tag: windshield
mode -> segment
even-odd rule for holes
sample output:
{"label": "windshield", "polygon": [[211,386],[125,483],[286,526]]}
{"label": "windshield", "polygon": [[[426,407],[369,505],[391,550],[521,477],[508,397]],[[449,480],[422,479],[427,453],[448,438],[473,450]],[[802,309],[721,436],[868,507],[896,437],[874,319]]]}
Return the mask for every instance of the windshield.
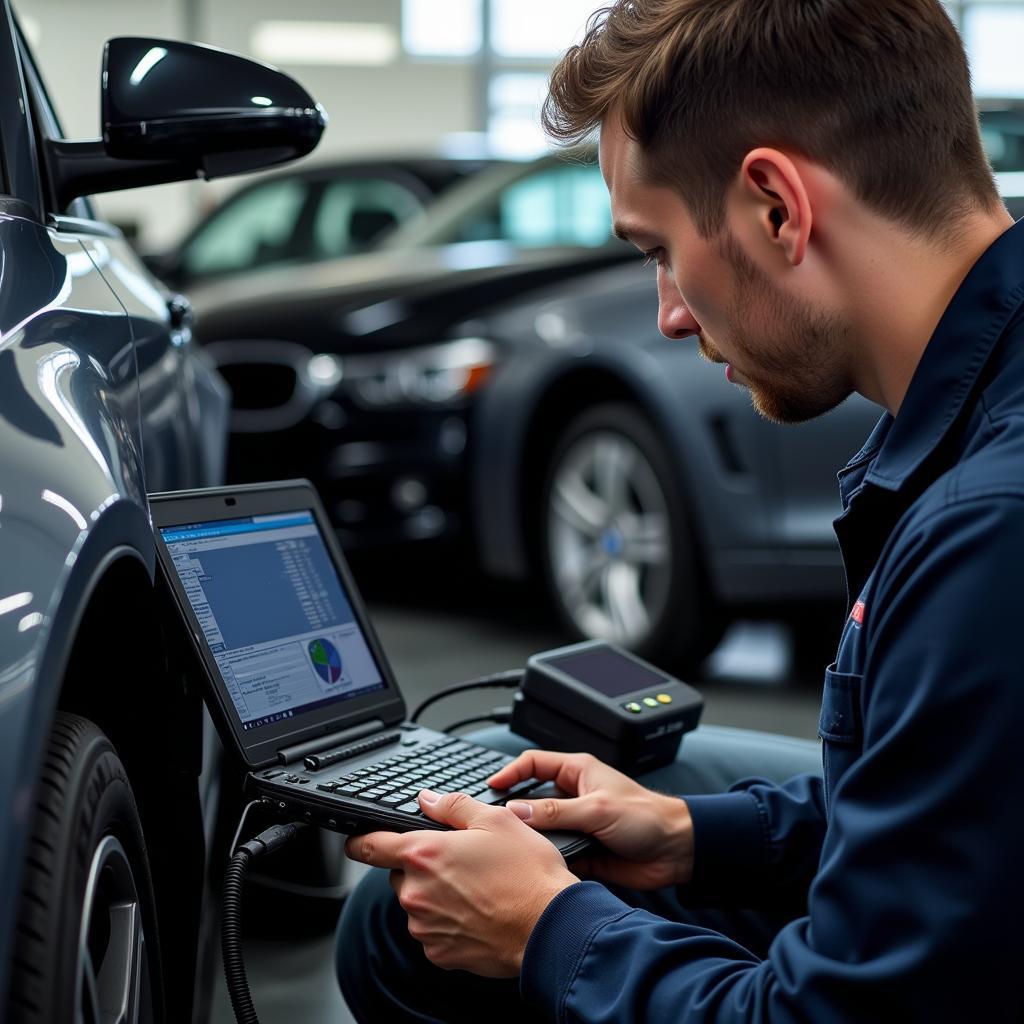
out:
{"label": "windshield", "polygon": [[576,157],[549,157],[528,164],[497,167],[457,187],[423,215],[392,233],[383,247],[400,249],[484,241],[503,241],[526,247],[567,246],[595,247],[605,245],[612,239],[609,199],[602,176],[591,152],[586,162]]}

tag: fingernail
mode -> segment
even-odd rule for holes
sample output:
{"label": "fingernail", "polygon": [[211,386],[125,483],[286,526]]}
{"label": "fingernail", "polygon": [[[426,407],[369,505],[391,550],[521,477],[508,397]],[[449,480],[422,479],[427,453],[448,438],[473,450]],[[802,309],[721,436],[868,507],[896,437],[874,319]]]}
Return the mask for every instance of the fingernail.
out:
{"label": "fingernail", "polygon": [[515,801],[511,801],[506,805],[516,816],[525,821],[531,818],[533,813],[533,806],[527,802]]}
{"label": "fingernail", "polygon": [[425,789],[420,791],[419,798],[423,803],[430,805],[436,804],[440,798],[440,794]]}

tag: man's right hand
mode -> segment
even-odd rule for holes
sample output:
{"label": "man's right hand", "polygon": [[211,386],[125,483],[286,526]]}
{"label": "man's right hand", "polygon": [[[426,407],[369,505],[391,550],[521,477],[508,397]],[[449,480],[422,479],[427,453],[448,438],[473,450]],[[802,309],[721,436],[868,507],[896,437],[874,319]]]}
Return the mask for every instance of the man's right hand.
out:
{"label": "man's right hand", "polygon": [[568,797],[509,801],[508,807],[531,826],[540,830],[563,829],[589,833],[602,843],[604,851],[573,862],[570,866],[575,873],[638,889],[651,889],[685,883],[691,878],[693,863],[693,828],[688,808],[684,800],[653,792],[588,754],[528,750],[489,779],[491,787],[506,788],[531,777],[555,783]]}

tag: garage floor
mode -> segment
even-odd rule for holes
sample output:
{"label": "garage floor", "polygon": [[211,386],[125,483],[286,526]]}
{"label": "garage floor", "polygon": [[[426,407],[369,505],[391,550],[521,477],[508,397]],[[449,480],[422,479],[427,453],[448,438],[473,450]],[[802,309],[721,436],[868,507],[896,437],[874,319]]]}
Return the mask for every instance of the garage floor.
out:
{"label": "garage floor", "polygon": [[[566,642],[535,596],[517,588],[497,587],[466,577],[464,586],[457,580],[442,588],[408,582],[425,578],[420,570],[403,575],[401,566],[382,575],[358,564],[354,570],[370,602],[370,613],[410,708],[443,686],[482,674],[523,665],[528,655]],[[706,696],[704,722],[745,727],[815,738],[824,664],[807,670],[794,669],[789,632],[776,623],[743,623],[733,628],[709,661],[702,680],[694,680]],[[263,1024],[347,1023],[353,1020],[337,991],[333,970],[333,935],[323,933],[305,938],[282,940],[251,938],[246,942],[246,959],[255,1007]],[[501,690],[459,696],[435,706],[425,717],[428,725],[440,728],[502,702]],[[211,1024],[231,1024],[233,1018],[226,992],[221,981]]]}

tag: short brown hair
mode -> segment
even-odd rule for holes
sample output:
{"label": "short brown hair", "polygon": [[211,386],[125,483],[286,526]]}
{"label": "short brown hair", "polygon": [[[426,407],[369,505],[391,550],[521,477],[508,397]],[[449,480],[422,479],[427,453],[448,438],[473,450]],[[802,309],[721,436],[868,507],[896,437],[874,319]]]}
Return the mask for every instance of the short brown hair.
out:
{"label": "short brown hair", "polygon": [[704,235],[715,234],[722,224],[725,192],[749,150],[764,144],[797,152],[836,173],[872,210],[929,237],[945,237],[956,230],[956,218],[973,207],[993,208],[1000,200],[982,147],[966,58],[957,32],[938,0],[619,0],[593,15],[584,39],[565,54],[553,73],[542,117],[548,134],[563,143],[581,142],[612,113],[642,148],[649,178],[678,189]]}

